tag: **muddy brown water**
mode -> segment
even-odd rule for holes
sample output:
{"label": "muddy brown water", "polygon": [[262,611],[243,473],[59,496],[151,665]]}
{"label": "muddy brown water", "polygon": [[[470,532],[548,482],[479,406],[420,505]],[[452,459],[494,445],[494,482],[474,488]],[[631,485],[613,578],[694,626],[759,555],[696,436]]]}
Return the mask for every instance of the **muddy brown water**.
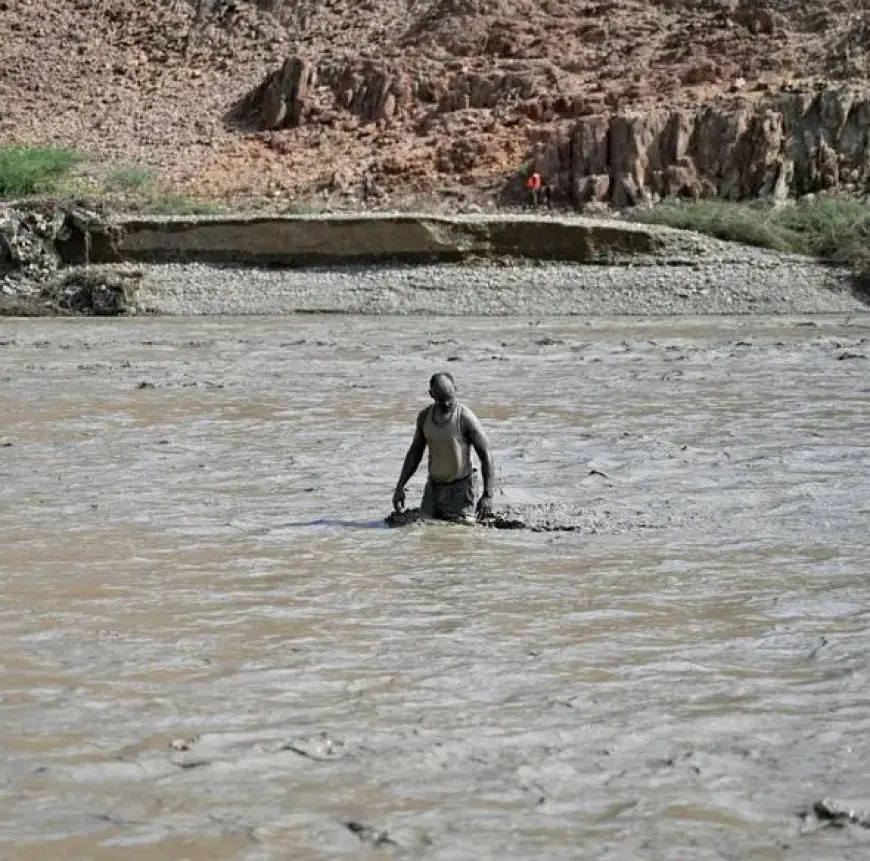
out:
{"label": "muddy brown water", "polygon": [[[795,813],[826,795],[861,803],[870,797],[870,410],[870,324],[867,319],[485,320],[336,318],[2,321],[0,332],[0,857],[7,859],[254,859],[411,858],[444,859],[804,859],[869,857],[870,833],[859,828],[805,829]],[[438,526],[380,528],[430,372],[448,366],[489,431],[497,460],[501,506],[543,504],[580,518],[581,531],[554,534]],[[411,484],[409,503],[420,497],[420,476]]]}

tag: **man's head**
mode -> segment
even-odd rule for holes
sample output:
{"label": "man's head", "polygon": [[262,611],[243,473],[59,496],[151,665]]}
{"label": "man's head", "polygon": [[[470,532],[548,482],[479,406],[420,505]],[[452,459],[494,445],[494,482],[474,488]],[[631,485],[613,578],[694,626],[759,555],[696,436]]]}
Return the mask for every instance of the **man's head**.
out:
{"label": "man's head", "polygon": [[449,405],[455,400],[455,381],[450,373],[435,373],[430,379],[429,388],[429,393],[435,402],[442,405]]}

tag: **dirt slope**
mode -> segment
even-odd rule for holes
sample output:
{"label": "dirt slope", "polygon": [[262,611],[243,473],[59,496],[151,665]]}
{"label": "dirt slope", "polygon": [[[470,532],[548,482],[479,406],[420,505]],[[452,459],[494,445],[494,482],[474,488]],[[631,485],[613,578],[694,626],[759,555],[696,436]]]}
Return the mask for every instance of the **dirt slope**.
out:
{"label": "dirt slope", "polygon": [[[205,2],[200,10],[183,0],[0,0],[0,142],[67,143],[119,164],[144,163],[158,167],[179,190],[214,198],[335,199],[345,204],[449,191],[480,198],[497,190],[540,141],[577,117],[641,107],[692,107],[737,95],[750,100],[786,84],[814,89],[820,81],[867,81],[870,16],[862,0],[834,0],[821,6],[808,0],[423,0],[264,0],[260,8],[241,2]],[[266,78],[289,58],[299,58],[312,73],[295,124],[288,129],[286,117],[266,128],[261,110],[239,112],[240,99],[251,109]]]}

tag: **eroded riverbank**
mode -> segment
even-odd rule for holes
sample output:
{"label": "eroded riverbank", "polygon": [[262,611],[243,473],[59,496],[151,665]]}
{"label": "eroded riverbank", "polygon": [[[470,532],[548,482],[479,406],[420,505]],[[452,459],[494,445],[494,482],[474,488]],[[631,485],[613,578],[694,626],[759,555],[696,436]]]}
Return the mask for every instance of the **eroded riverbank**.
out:
{"label": "eroded riverbank", "polygon": [[[870,794],[866,655],[870,646],[867,539],[870,462],[866,317],[596,319],[266,318],[0,321],[0,535],[0,652],[2,659],[0,830],[3,858],[210,859],[409,857],[432,859],[775,859],[864,858],[870,837],[860,825],[809,828],[801,813],[828,795],[861,810]],[[498,506],[576,513],[577,532],[563,533],[455,528],[380,529],[429,373],[446,365],[485,423],[497,452]]]}
{"label": "eroded riverbank", "polygon": [[699,234],[617,220],[608,221],[577,217],[380,215],[254,218],[125,219],[82,208],[32,204],[31,208],[0,210],[0,316],[105,315],[286,315],[316,313],[442,316],[752,314],[814,314],[860,312],[868,310],[868,291],[848,267],[827,265],[810,258],[722,242]]}

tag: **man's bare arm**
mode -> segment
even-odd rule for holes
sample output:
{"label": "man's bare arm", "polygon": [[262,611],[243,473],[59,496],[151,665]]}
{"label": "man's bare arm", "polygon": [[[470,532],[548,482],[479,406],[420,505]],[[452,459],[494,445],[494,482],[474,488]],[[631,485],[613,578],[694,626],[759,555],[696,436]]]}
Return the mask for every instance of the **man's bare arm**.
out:
{"label": "man's bare arm", "polygon": [[479,420],[469,409],[463,409],[463,433],[474,449],[480,461],[484,488],[483,491],[485,496],[492,497],[493,493],[494,473],[494,463],[487,437]]}
{"label": "man's bare arm", "polygon": [[425,411],[418,415],[414,436],[405,458],[396,488],[397,491],[402,490],[416,471],[421,461],[426,448],[426,441],[423,432],[423,423],[425,415]]}

